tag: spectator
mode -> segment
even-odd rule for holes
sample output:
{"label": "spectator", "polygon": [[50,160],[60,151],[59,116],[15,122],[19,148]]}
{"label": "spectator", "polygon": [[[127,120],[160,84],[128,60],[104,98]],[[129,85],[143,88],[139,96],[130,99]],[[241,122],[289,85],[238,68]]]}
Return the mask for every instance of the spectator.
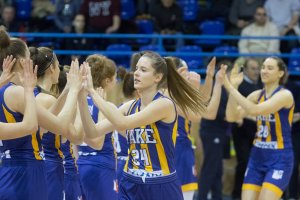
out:
{"label": "spectator", "polygon": [[204,158],[203,165],[201,170],[199,179],[198,188],[199,192],[198,196],[198,200],[207,200],[208,193],[211,191],[212,199],[217,200],[222,199],[222,185],[223,163],[223,157],[225,153],[226,148],[229,137],[228,138],[227,132],[229,125],[227,121],[225,121],[225,113],[228,96],[224,88],[222,88],[221,98],[217,116],[215,120],[208,120],[203,118],[200,125],[200,136],[203,144]]}
{"label": "spectator", "polygon": [[[255,134],[257,130],[256,123],[254,120],[244,118],[240,123],[232,125],[232,135],[234,144],[235,152],[236,150],[237,164],[235,170],[235,179],[234,186],[232,194],[232,198],[235,200],[241,199],[241,191],[243,180],[247,165]],[[253,58],[248,58],[245,63],[243,73],[244,71],[244,79],[238,89],[241,94],[246,97],[251,93],[256,90],[262,88],[262,84],[259,79],[260,75],[260,66],[259,61]]]}
{"label": "spectator", "polygon": [[150,13],[154,20],[156,33],[157,32],[163,34],[174,34],[182,31],[183,17],[182,11],[180,7],[176,4],[175,0],[161,0],[161,3],[156,4],[153,8]]}
{"label": "spectator", "polygon": [[[92,48],[92,42],[94,42],[90,39],[88,39],[83,37],[79,37],[81,38],[67,38],[65,41],[64,49],[70,50],[91,50]],[[86,32],[85,19],[84,15],[78,14],[74,17],[73,24],[71,31],[73,33],[82,34]],[[76,58],[81,62],[85,61],[85,56],[79,55],[72,55],[70,60],[69,61],[70,57],[68,55],[64,60],[66,61],[63,63],[70,63],[71,60],[75,60]]]}
{"label": "spectator", "polygon": [[[243,29],[241,35],[242,36],[279,36],[279,32],[276,25],[273,23],[268,21],[266,13],[265,8],[260,6],[256,8],[256,11],[254,17],[255,21],[248,26]],[[240,53],[278,53],[279,51],[279,39],[273,40],[249,39],[241,39],[238,44]]]}
{"label": "spectator", "polygon": [[61,31],[67,33],[71,32],[72,24],[74,17],[79,13],[81,2],[81,0],[56,0],[55,11],[54,16],[54,20],[57,28]]}
{"label": "spectator", "polygon": [[234,0],[231,6],[229,14],[229,20],[231,24],[231,26],[229,32],[232,34],[236,35],[240,35],[241,30],[249,24],[250,24],[256,9],[258,6],[262,6],[264,2],[264,0]]}
{"label": "spectator", "polygon": [[300,199],[299,198],[299,192],[298,194],[299,188],[299,173],[300,145],[300,84],[294,80],[289,79],[287,84],[286,86],[292,93],[294,98],[295,106],[293,121],[292,130],[292,139],[294,154],[294,166],[293,171],[289,185],[287,195],[287,199],[292,200]]}
{"label": "spectator", "polygon": [[24,31],[24,27],[15,19],[16,17],[15,8],[13,6],[9,5],[4,5],[1,15],[0,25],[4,26],[8,32],[22,32]]}
{"label": "spectator", "polygon": [[81,7],[81,11],[79,12],[85,16],[87,20],[88,32],[97,33],[112,33],[117,32],[119,28],[121,23],[120,14],[120,0],[84,0],[84,1]]}
{"label": "spectator", "polygon": [[[279,31],[281,36],[296,35],[296,33],[299,29],[299,23],[298,23],[300,11],[300,4],[299,0],[267,0],[265,4],[266,11],[268,16],[273,23],[275,23],[278,28]],[[280,48],[281,46],[281,52],[287,53],[291,51],[291,49],[297,47],[299,41],[295,40],[282,40],[281,43]]]}
{"label": "spectator", "polygon": [[55,10],[55,8],[51,1],[49,0],[33,0],[32,3],[31,21],[30,24],[31,27],[33,32],[38,31],[46,32],[53,31],[57,31],[55,30],[54,29],[54,23],[51,19],[51,17],[49,20],[49,16],[52,16]]}

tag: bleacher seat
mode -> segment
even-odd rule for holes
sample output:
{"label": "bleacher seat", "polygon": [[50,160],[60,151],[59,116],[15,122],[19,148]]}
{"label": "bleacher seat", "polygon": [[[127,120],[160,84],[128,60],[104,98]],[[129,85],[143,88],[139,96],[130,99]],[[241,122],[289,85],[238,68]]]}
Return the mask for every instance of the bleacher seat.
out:
{"label": "bleacher seat", "polygon": [[[179,56],[181,59],[185,60],[189,68],[201,68],[203,65],[203,61],[201,56],[194,55],[188,56],[187,56],[183,55],[185,56]],[[185,45],[187,46],[183,46],[177,49],[176,48],[176,52],[189,53],[201,53],[202,51],[202,50],[199,46],[195,45]]]}
{"label": "bleacher seat", "polygon": [[164,47],[160,47],[159,45],[144,45],[146,46],[142,46],[138,49],[141,51],[148,51],[146,50],[151,51],[155,51],[156,52],[161,51],[165,51]]}
{"label": "bleacher seat", "polygon": [[[300,48],[293,48],[291,52],[291,54],[292,56],[294,55],[295,57],[291,57],[289,59],[288,66],[288,70],[295,71],[300,71]],[[298,56],[295,56],[296,55]]]}
{"label": "bleacher seat", "polygon": [[19,20],[24,21],[29,20],[30,16],[31,16],[32,6],[32,0],[15,0],[16,14],[16,18]]}
{"label": "bleacher seat", "polygon": [[[225,27],[223,22],[219,21],[205,21],[199,24],[199,29],[202,35],[223,35],[225,32]],[[206,45],[217,46],[221,44],[221,39],[198,39],[193,42],[196,44],[201,44]]]}
{"label": "bleacher seat", "polygon": [[[152,34],[154,31],[154,25],[152,20],[148,19],[138,19],[140,20],[136,20],[136,24],[138,28],[138,33],[141,34]],[[138,38],[137,41],[138,44],[146,44],[150,43],[151,39],[147,38]]]}
{"label": "bleacher seat", "polygon": [[[114,60],[118,66],[122,66],[128,68],[129,68],[130,56],[131,55],[112,55],[108,57]],[[124,44],[110,44],[112,45],[108,45],[106,49],[108,51],[132,51],[132,47],[130,45]]]}
{"label": "bleacher seat", "polygon": [[198,5],[198,1],[196,0],[177,0],[177,4],[182,8],[184,21],[193,21],[197,20],[199,7]]}
{"label": "bleacher seat", "polygon": [[238,51],[237,47],[233,46],[220,46],[218,47],[217,47],[214,49],[214,53],[224,53],[222,54],[226,55],[230,53],[238,53]]}
{"label": "bleacher seat", "polygon": [[136,14],[136,10],[134,2],[134,0],[120,0],[121,6],[121,19],[124,20],[128,20],[132,19],[135,15]]}

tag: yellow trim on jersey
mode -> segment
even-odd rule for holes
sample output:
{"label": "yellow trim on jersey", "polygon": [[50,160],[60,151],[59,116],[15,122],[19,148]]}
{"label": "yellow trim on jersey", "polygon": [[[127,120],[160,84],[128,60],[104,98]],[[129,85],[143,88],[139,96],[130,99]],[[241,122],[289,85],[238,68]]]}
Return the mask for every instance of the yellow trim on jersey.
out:
{"label": "yellow trim on jersey", "polygon": [[184,118],[185,122],[185,130],[188,135],[190,133],[189,126],[189,120],[185,119]]}
{"label": "yellow trim on jersey", "polygon": [[191,191],[198,190],[198,184],[196,183],[188,183],[190,184],[186,184],[181,186],[182,190],[182,192]]}
{"label": "yellow trim on jersey", "polygon": [[262,187],[254,184],[243,184],[242,186],[242,190],[250,190],[258,192],[260,192]]}
{"label": "yellow trim on jersey", "polygon": [[7,111],[5,107],[4,106],[3,104],[2,106],[4,113],[6,119],[8,123],[16,123],[16,121],[13,115]]}
{"label": "yellow trim on jersey", "polygon": [[290,126],[292,126],[293,117],[294,111],[294,105],[290,110],[289,112],[288,119]]}
{"label": "yellow trim on jersey", "polygon": [[280,198],[282,196],[283,192],[280,188],[273,184],[266,182],[264,182],[262,186],[264,188],[262,189],[267,189],[273,192]]}
{"label": "yellow trim on jersey", "polygon": [[271,142],[272,138],[271,132],[271,128],[269,120],[268,120],[265,122],[268,129],[268,134],[266,140],[266,142]]}
{"label": "yellow trim on jersey", "polygon": [[173,128],[172,134],[172,138],[174,146],[175,146],[177,137],[178,125],[178,120],[177,118]]}
{"label": "yellow trim on jersey", "polygon": [[[147,154],[147,158],[149,163],[147,166],[146,163],[144,163],[145,169],[147,172],[153,172],[153,169],[151,159],[149,152],[148,144],[140,144],[141,149],[145,149]],[[142,134],[142,137],[145,142],[146,140],[146,134]],[[147,127],[145,126],[140,127],[143,129],[144,129]]]}
{"label": "yellow trim on jersey", "polygon": [[60,151],[61,143],[61,136],[59,135],[55,135],[55,147],[58,151],[59,156],[62,158],[63,158],[63,154],[61,150]]}
{"label": "yellow trim on jersey", "polygon": [[278,112],[276,112],[275,115],[275,124],[276,130],[275,128],[276,133],[278,148],[279,149],[283,149],[284,147],[283,139],[283,135],[282,130],[280,117]]}
{"label": "yellow trim on jersey", "polygon": [[37,138],[36,136],[38,135],[35,133],[34,133],[30,136],[32,136],[32,141],[31,141],[33,149],[34,149],[34,155],[37,160],[42,160],[42,158],[39,153],[39,148]]}
{"label": "yellow trim on jersey", "polygon": [[[156,141],[157,141],[156,146],[157,151],[159,160],[163,174],[164,175],[170,174],[170,172],[166,156],[162,142],[160,138],[160,136],[157,128],[155,124],[151,124],[151,127],[154,131],[153,136]],[[173,130],[173,135],[174,133],[174,128]],[[177,131],[176,132],[177,134]]]}

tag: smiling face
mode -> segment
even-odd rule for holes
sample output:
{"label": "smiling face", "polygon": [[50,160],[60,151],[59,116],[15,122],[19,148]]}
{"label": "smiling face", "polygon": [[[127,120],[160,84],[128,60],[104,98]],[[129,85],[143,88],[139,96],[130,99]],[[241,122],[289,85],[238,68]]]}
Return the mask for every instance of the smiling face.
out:
{"label": "smiling face", "polygon": [[155,84],[157,87],[162,78],[162,74],[158,74],[152,66],[152,63],[150,58],[148,57],[142,56],[139,60],[136,66],[136,70],[134,73],[134,88],[138,90],[143,90],[154,86]]}
{"label": "smiling face", "polygon": [[267,58],[263,63],[261,70],[261,79],[264,84],[270,84],[277,83],[281,84],[283,78],[285,74],[284,68],[283,70],[278,64],[278,60],[277,60],[273,58]]}

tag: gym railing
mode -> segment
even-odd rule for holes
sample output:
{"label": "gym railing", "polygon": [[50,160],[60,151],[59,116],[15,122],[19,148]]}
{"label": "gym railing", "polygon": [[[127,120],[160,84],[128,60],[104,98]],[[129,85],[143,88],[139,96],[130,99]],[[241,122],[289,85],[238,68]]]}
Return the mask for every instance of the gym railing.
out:
{"label": "gym railing", "polygon": [[[170,39],[199,40],[197,39],[206,40],[234,40],[247,39],[270,40],[296,40],[300,41],[300,37],[296,36],[280,36],[276,37],[272,36],[244,36],[222,35],[196,35],[176,34],[172,35],[150,34],[95,34],[87,33],[83,34],[69,33],[10,33],[11,36],[24,38],[26,41],[26,38],[49,38],[50,41],[54,38],[85,38],[106,39],[104,40],[113,39],[119,39],[119,43],[122,43],[122,39],[155,39],[158,46],[158,51],[156,52],[164,56],[188,56],[211,57],[215,56],[224,58],[225,57],[231,58],[234,57],[236,58],[241,57],[260,57],[277,56],[288,59],[296,57],[300,59],[300,53],[257,53],[235,53],[227,52],[223,53],[209,52],[187,52],[165,51],[163,47],[163,41],[166,39]],[[63,50],[55,49],[55,53],[59,55],[88,55],[96,53],[101,54],[108,56],[120,56],[124,55],[129,56],[136,51],[118,51],[96,50]],[[300,71],[292,70],[289,69],[289,74],[296,76],[300,76]],[[197,71],[199,73],[204,73],[205,69],[193,69],[193,71]]]}

